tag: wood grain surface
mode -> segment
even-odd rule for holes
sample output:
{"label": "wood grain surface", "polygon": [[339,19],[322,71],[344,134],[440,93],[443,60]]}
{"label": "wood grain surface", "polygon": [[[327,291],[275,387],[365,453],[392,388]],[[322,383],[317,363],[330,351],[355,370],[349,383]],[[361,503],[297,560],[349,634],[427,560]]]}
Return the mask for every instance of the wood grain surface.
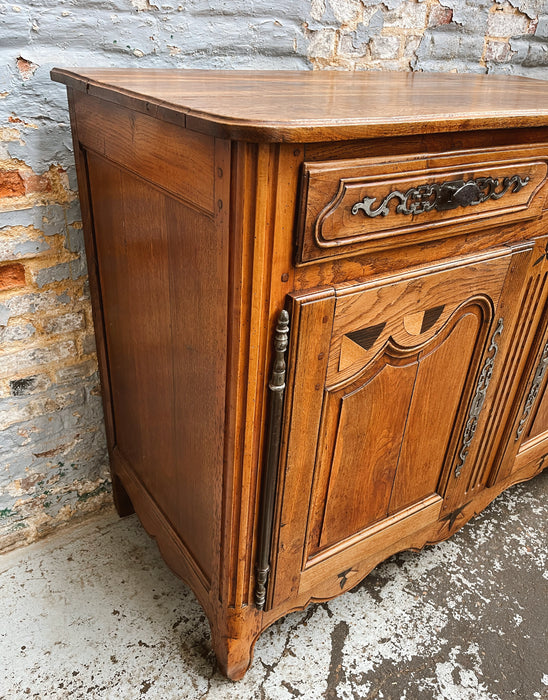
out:
{"label": "wood grain surface", "polygon": [[194,130],[239,140],[309,142],[410,134],[499,128],[511,124],[520,127],[544,125],[548,118],[548,83],[513,76],[456,74],[311,71],[205,71],[194,70],[89,68],[69,69],[55,68],[51,74],[53,79],[73,88],[185,126]]}

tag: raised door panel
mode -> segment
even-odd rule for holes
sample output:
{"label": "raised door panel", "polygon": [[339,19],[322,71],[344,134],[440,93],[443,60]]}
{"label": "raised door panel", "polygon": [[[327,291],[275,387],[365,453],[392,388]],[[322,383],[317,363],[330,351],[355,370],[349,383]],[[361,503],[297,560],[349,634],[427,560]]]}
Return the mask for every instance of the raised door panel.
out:
{"label": "raised door panel", "polygon": [[545,296],[548,292],[548,243],[545,250],[542,262],[542,268],[538,271],[539,285],[545,295],[538,300],[544,303],[538,311],[542,309],[535,340],[530,351],[526,380],[523,383],[523,394],[511,436],[518,449],[514,470],[521,468],[527,462],[546,458],[548,451],[548,393],[547,389],[548,379],[548,300]]}
{"label": "raised door panel", "polygon": [[382,519],[435,494],[469,369],[473,363],[487,311],[484,306],[473,301],[456,311],[442,329],[422,349],[412,346],[406,349],[389,342],[380,355],[365,367],[366,372],[340,389],[326,390],[317,469],[318,473],[308,552],[310,556],[349,537]]}
{"label": "raised door panel", "polygon": [[[438,520],[444,496],[454,487],[449,477],[462,455],[463,433],[482,370],[492,353],[493,338],[503,330],[498,308],[512,257],[511,251],[500,251],[487,258],[454,262],[443,269],[410,273],[407,277],[293,298],[292,348],[289,360],[291,371],[286,409],[290,415],[280,522],[273,605],[294,593],[313,592],[317,582],[327,580],[334,592],[352,584],[352,564],[394,544],[410,533]],[[468,465],[461,470],[466,478]]]}
{"label": "raised door panel", "polygon": [[527,398],[526,408],[518,426],[517,434],[523,423],[527,422],[529,406],[533,409],[534,404],[536,403],[536,409],[532,414],[530,420],[531,425],[526,434],[525,445],[531,440],[536,440],[548,438],[548,395],[546,391],[546,380],[544,379],[548,365],[548,344],[544,346],[542,354],[531,382],[531,388]]}
{"label": "raised door panel", "polygon": [[523,467],[533,462],[542,463],[548,456],[548,393],[547,389],[548,377],[548,335],[545,330],[531,357],[532,368],[524,385],[525,391],[510,436],[511,451],[515,453],[517,447],[517,454],[511,465],[510,473],[518,471]]}

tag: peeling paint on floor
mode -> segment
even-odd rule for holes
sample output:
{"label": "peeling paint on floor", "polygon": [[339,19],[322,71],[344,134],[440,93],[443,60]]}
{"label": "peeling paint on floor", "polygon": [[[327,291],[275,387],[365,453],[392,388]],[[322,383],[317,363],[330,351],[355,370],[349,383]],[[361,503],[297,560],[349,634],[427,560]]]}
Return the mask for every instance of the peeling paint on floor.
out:
{"label": "peeling paint on floor", "polygon": [[134,516],[120,521],[111,511],[79,527],[0,558],[0,654],[5,668],[0,677],[0,699],[87,699],[208,700],[374,699],[397,700],[546,700],[548,696],[548,626],[547,516],[548,473],[509,490],[449,541],[417,553],[405,552],[386,561],[352,591],[328,603],[288,615],[264,632],[257,643],[254,663],[242,682],[226,681],[215,668],[206,618],[190,590],[167,569],[157,550]]}

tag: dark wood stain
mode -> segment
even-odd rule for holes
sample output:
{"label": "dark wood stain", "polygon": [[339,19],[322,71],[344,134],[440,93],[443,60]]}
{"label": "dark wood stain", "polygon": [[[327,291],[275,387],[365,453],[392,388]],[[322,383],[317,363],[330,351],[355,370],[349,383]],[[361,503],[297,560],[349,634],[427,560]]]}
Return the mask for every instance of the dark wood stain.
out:
{"label": "dark wood stain", "polygon": [[382,323],[347,333],[346,336],[359,345],[365,350],[371,349],[387,324],[383,321]]}
{"label": "dark wood stain", "polygon": [[440,305],[429,309],[424,312],[423,321],[421,327],[421,333],[424,333],[431,329],[440,317],[445,307],[444,305]]}

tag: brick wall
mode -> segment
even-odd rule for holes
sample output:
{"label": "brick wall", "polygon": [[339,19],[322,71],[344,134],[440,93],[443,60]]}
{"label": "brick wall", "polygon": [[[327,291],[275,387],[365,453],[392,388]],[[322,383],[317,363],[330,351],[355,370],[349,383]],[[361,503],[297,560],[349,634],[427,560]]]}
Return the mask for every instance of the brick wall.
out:
{"label": "brick wall", "polygon": [[548,79],[548,1],[540,0],[493,2],[486,0],[386,0],[381,4],[372,0],[217,0],[181,0],[177,2],[146,0],[30,0],[17,4],[0,3],[0,335],[0,550],[32,541],[53,528],[110,502],[106,451],[80,219],[64,89],[48,80],[51,66],[101,65],[174,67],[387,70],[441,70],[507,72]]}
{"label": "brick wall", "polygon": [[46,169],[30,167],[21,156],[10,155],[10,145],[26,146],[23,129],[40,129],[39,122],[31,122],[9,113],[2,135],[4,142],[0,158],[0,543],[1,549],[34,540],[61,522],[99,507],[108,500],[107,464],[103,424],[78,201],[75,190],[70,185],[66,167],[54,161]]}
{"label": "brick wall", "polygon": [[544,0],[515,0],[511,2],[492,2],[488,0],[442,0],[423,0],[388,0],[382,4],[369,0],[312,0],[305,30],[308,45],[305,51],[315,69],[337,67],[353,70],[405,70],[512,73],[548,80],[548,2]]}

